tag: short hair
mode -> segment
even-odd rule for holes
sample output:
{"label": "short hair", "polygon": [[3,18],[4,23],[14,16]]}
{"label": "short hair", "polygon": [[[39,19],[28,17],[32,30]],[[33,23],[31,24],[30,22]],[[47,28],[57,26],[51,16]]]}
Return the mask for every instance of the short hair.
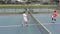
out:
{"label": "short hair", "polygon": [[56,11],[57,10],[53,11],[56,12]]}
{"label": "short hair", "polygon": [[25,12],[26,11],[22,12],[25,13]]}

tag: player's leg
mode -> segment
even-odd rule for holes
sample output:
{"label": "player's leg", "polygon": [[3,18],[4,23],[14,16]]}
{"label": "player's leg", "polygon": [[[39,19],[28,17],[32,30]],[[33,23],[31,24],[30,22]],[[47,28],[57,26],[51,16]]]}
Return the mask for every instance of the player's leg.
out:
{"label": "player's leg", "polygon": [[54,18],[54,21],[56,21],[56,18]]}
{"label": "player's leg", "polygon": [[25,19],[24,17],[24,25],[26,26],[28,22],[27,16]]}
{"label": "player's leg", "polygon": [[54,17],[52,15],[52,20],[54,20]]}
{"label": "player's leg", "polygon": [[54,21],[54,17],[52,17],[52,23],[56,23]]}
{"label": "player's leg", "polygon": [[56,21],[56,19],[53,20]]}
{"label": "player's leg", "polygon": [[52,19],[53,21],[53,18]]}
{"label": "player's leg", "polygon": [[28,26],[27,21],[25,21],[24,24],[24,26]]}
{"label": "player's leg", "polygon": [[56,19],[56,17],[54,17],[52,23],[55,23]]}
{"label": "player's leg", "polygon": [[25,18],[24,21],[22,23],[23,26],[25,26]]}
{"label": "player's leg", "polygon": [[24,22],[24,26],[25,26],[29,25],[27,23],[29,22],[25,20]]}
{"label": "player's leg", "polygon": [[56,21],[56,17],[54,17],[54,21]]}

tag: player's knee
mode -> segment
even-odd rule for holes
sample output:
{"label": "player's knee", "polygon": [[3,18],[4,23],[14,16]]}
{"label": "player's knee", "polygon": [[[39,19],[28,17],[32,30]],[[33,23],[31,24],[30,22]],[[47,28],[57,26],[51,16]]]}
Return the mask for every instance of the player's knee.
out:
{"label": "player's knee", "polygon": [[52,19],[53,19],[53,18],[52,17]]}

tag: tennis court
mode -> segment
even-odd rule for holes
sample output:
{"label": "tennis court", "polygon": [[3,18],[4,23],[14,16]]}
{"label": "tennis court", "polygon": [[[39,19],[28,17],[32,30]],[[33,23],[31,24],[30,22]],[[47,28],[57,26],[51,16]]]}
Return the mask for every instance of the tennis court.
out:
{"label": "tennis court", "polygon": [[[51,18],[51,14],[35,14],[31,15],[33,16],[29,15],[28,20],[28,26],[26,27],[27,26],[22,26],[23,21],[23,17],[21,13],[20,15],[18,14],[16,15],[7,15],[9,16],[5,15],[0,15],[0,34],[59,34],[60,32],[60,26],[59,21],[60,23],[59,19],[60,21],[60,15],[59,17],[60,14],[58,14],[57,21],[54,23],[50,23],[52,22]],[[41,11],[44,12],[45,10],[48,11],[51,9],[48,10],[48,9],[43,10],[42,8]],[[39,10],[38,13],[39,11],[40,13],[40,9],[36,9]],[[9,9],[9,10],[13,11],[10,9]],[[53,11],[52,9],[51,11]],[[15,9],[14,10],[15,12]],[[17,11],[17,10],[16,9],[16,11]],[[20,11],[20,10],[19,9],[19,11]],[[21,11],[22,11],[22,10],[21,9]],[[19,12],[18,11],[18,13],[19,13]],[[37,19],[37,20],[36,21],[36,19]]]}

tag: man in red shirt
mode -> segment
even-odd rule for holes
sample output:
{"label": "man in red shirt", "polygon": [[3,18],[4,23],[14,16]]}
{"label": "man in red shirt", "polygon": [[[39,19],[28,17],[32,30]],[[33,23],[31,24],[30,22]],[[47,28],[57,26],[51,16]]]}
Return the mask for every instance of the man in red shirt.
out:
{"label": "man in red shirt", "polygon": [[52,15],[52,20],[56,21],[56,18],[57,14],[55,9]]}

